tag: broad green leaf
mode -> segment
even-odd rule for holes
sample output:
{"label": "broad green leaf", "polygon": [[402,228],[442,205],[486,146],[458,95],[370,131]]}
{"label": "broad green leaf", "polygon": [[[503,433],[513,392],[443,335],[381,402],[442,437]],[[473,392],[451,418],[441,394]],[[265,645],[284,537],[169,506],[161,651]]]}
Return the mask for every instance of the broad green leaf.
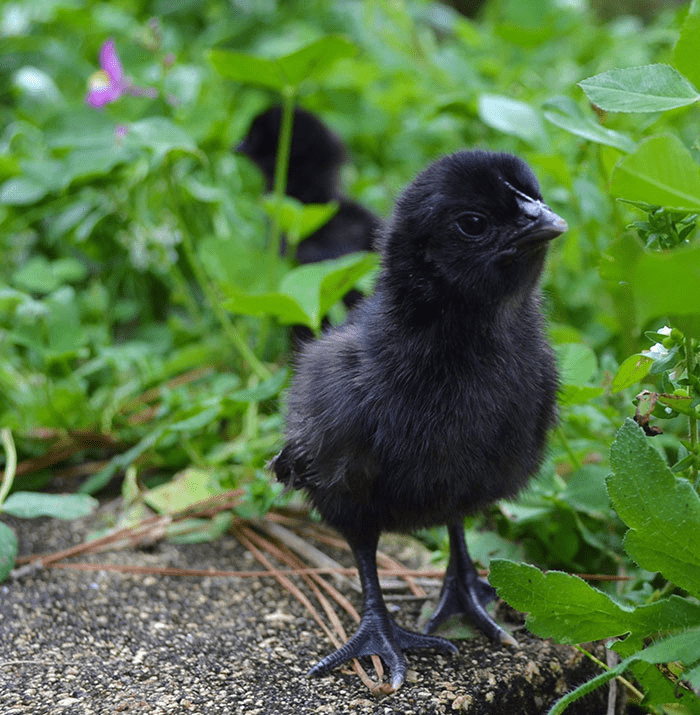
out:
{"label": "broad green leaf", "polygon": [[585,386],[594,375],[597,368],[597,359],[592,349],[585,345],[577,343],[556,345],[555,350],[558,361],[561,381],[563,385],[573,385],[581,387]]}
{"label": "broad green leaf", "polygon": [[577,136],[596,143],[614,147],[628,153],[634,150],[635,142],[625,134],[603,127],[594,116],[585,116],[576,103],[567,98],[548,103],[548,108],[544,113],[544,117],[553,124]]}
{"label": "broad green leaf", "polygon": [[89,515],[98,505],[98,501],[85,494],[49,494],[34,492],[13,492],[2,506],[2,511],[20,518],[32,518],[44,516],[69,520],[75,519]]}
{"label": "broad green leaf", "polygon": [[658,112],[692,104],[700,100],[700,94],[694,86],[674,68],[664,64],[650,65],[612,70],[593,76],[578,83],[592,103],[605,111],[620,112]]}
{"label": "broad green leaf", "polygon": [[604,393],[605,389],[601,387],[589,386],[585,385],[581,386],[570,384],[562,384],[558,392],[558,402],[562,405],[587,404]]}
{"label": "broad green leaf", "polygon": [[650,138],[640,144],[635,152],[621,159],[613,171],[610,190],[613,195],[627,199],[670,208],[700,210],[700,168],[683,144],[675,135],[659,135]]}
{"label": "broad green leaf", "polygon": [[671,632],[700,627],[700,605],[688,599],[677,596],[634,608],[621,605],[576,576],[556,571],[544,573],[530,565],[495,559],[490,564],[489,582],[497,589],[499,595],[515,608],[528,614],[526,623],[530,630],[540,636],[553,638],[562,643],[579,643],[631,633],[642,639],[660,632]]}
{"label": "broad green leaf", "polygon": [[224,535],[233,522],[234,516],[232,511],[218,513],[211,518],[194,518],[181,520],[169,525],[166,531],[168,539],[173,542],[181,544],[209,542],[213,541]]}
{"label": "broad green leaf", "polygon": [[15,533],[5,524],[0,522],[0,583],[5,579],[14,566],[18,551],[18,543]]}
{"label": "broad green leaf", "polygon": [[531,144],[538,144],[546,139],[546,132],[539,112],[529,104],[503,96],[498,95],[482,94],[478,100],[478,111],[480,119],[489,126],[499,131],[516,136]]}
{"label": "broad green leaf", "polygon": [[337,60],[354,55],[356,51],[355,46],[344,37],[337,35],[332,35],[320,39],[286,56],[279,58],[279,65],[287,84],[296,87],[300,85],[306,79],[319,79]]}
{"label": "broad green leaf", "polygon": [[244,53],[221,50],[210,50],[208,54],[211,63],[218,73],[227,78],[243,84],[255,85],[282,92],[286,86],[286,82],[277,61],[273,59],[265,59]]}
{"label": "broad green leaf", "polygon": [[[80,324],[80,317],[75,292],[71,287],[65,286],[51,296],[49,301],[50,311],[46,321],[47,357],[58,359],[75,354],[87,341],[87,337]],[[65,300],[69,295],[73,299]]]}
{"label": "broad green leaf", "polygon": [[625,538],[625,547],[630,556],[644,569],[661,572],[667,579],[696,596],[700,595],[700,540],[691,536],[700,533],[700,498],[688,481],[674,475],[656,450],[649,444],[640,427],[628,419],[618,432],[611,448],[610,460],[613,473],[607,480],[608,492],[616,512],[630,528]]}
{"label": "broad green leaf", "polygon": [[126,150],[124,146],[106,146],[74,149],[65,157],[66,169],[66,180],[70,182],[76,180],[102,176],[107,174],[118,164],[130,161],[134,157],[134,152]]}
{"label": "broad green leaf", "polygon": [[661,394],[658,399],[660,403],[684,415],[695,417],[697,414],[693,405],[693,398],[689,396],[674,395],[668,394]]}
{"label": "broad green leaf", "polygon": [[272,217],[276,216],[286,237],[287,243],[294,246],[324,225],[337,213],[339,206],[338,202],[334,201],[324,204],[304,204],[292,197],[284,196],[279,204],[274,196],[266,196],[263,202],[263,207],[268,215]]}
{"label": "broad green leaf", "polygon": [[643,246],[638,238],[630,233],[625,233],[621,238],[611,243],[606,252],[602,254],[599,266],[599,273],[603,279],[620,283],[628,283],[631,273],[639,258],[644,252]]}
{"label": "broad green leaf", "polygon": [[0,188],[0,205],[17,206],[27,205],[35,203],[44,197],[49,192],[49,188],[44,184],[31,177],[23,176],[9,178]]}
{"label": "broad green leaf", "polygon": [[[261,247],[240,239],[236,236],[210,236],[202,236],[197,245],[197,254],[209,275],[218,282],[225,295],[229,295],[233,290],[243,293],[265,292],[278,283],[282,273],[287,267],[281,258],[273,257]],[[264,227],[261,221],[260,230],[264,234]]]}
{"label": "broad green leaf", "polygon": [[687,79],[694,83],[696,87],[700,86],[700,63],[698,59],[698,48],[700,44],[700,12],[694,3],[690,9],[683,23],[678,41],[674,49],[673,63],[677,69],[684,74]]}
{"label": "broad green leaf", "polygon": [[694,668],[684,673],[684,680],[690,683],[690,684],[696,691],[700,689],[700,664]]}
{"label": "broad green leaf", "polygon": [[651,663],[662,663],[678,661],[686,665],[695,664],[700,658],[700,629],[694,629],[688,632],[672,635],[667,638],[654,643],[632,658]]}
{"label": "broad green leaf", "polygon": [[637,383],[647,375],[653,361],[651,357],[640,354],[635,354],[627,358],[619,367],[611,383],[611,391],[618,392]]}
{"label": "broad green leaf", "polygon": [[700,316],[700,245],[696,244],[689,247],[677,249],[671,252],[652,252],[642,254],[633,269],[629,278],[638,312],[643,321],[656,317]]}
{"label": "broad green leaf", "polygon": [[340,258],[301,266],[289,272],[282,282],[280,290],[299,304],[311,319],[311,323],[307,323],[317,331],[320,327],[322,318],[332,306],[349,290],[354,286],[359,279],[373,269],[378,264],[378,257],[373,253],[354,253]]}
{"label": "broad green leaf", "polygon": [[320,289],[320,307],[321,317],[363,278],[378,267],[379,259],[376,253],[357,253],[334,260],[336,267],[328,271],[323,277]]}
{"label": "broad green leaf", "polygon": [[490,567],[489,581],[497,589],[499,596],[515,608],[528,614],[526,622],[527,628],[537,635],[553,638],[559,642],[573,644],[622,635],[631,629],[630,616],[632,609],[620,606],[606,595],[590,586],[579,577],[557,571],[551,571],[545,574],[533,566],[502,560],[492,560]]}
{"label": "broad green leaf", "polygon": [[214,495],[219,492],[218,481],[211,472],[201,468],[191,467],[177,474],[169,481],[143,493],[143,498],[146,503],[157,512],[161,514],[171,514],[189,507]]}
{"label": "broad green leaf", "polygon": [[644,638],[657,633],[677,632],[688,629],[700,627],[700,604],[691,600],[675,595],[668,598],[636,607],[630,617],[630,624],[635,635]]}
{"label": "broad green leaf", "polygon": [[14,75],[12,79],[14,87],[22,93],[42,102],[48,104],[57,104],[62,102],[63,98],[60,91],[51,76],[42,70],[32,66],[26,65],[18,70]]}
{"label": "broad green leaf", "polygon": [[162,160],[168,153],[177,151],[184,152],[201,157],[202,155],[191,136],[181,127],[165,117],[149,117],[130,124],[124,139],[125,145],[142,147],[152,151],[158,161]]}
{"label": "broad green leaf", "polygon": [[497,558],[506,559],[517,559],[522,557],[523,547],[509,539],[505,539],[495,532],[488,530],[483,531],[468,531],[465,535],[469,553],[472,559],[487,568],[492,560]]}
{"label": "broad green leaf", "polygon": [[587,513],[599,519],[609,518],[610,507],[605,486],[605,479],[608,473],[607,469],[601,465],[587,464],[578,469],[569,479],[564,491],[560,494],[560,498],[577,510]]}
{"label": "broad green leaf", "polygon": [[355,46],[342,36],[329,36],[320,39],[295,52],[281,57],[267,59],[244,53],[213,50],[209,51],[209,59],[216,70],[224,77],[245,84],[265,87],[282,93],[291,89],[296,90],[305,79],[317,79],[339,59],[352,56],[355,52]]}
{"label": "broad green leaf", "polygon": [[38,255],[30,258],[12,275],[12,282],[17,286],[33,293],[46,294],[55,290],[60,284],[58,277],[54,273],[51,263],[42,255]]}
{"label": "broad green leaf", "polygon": [[300,303],[297,299],[281,292],[271,293],[251,294],[229,289],[226,292],[229,297],[222,306],[233,313],[258,317],[270,316],[274,318],[284,325],[302,324],[311,327],[315,326],[315,319]]}
{"label": "broad green leaf", "polygon": [[[659,663],[678,662],[685,666],[693,665],[700,657],[700,630],[696,629],[688,632],[673,635],[631,655],[616,666],[580,686],[560,699],[547,715],[561,715],[569,705],[594,689],[601,686],[613,678],[619,676],[636,663],[642,662],[655,664]],[[673,691],[669,688],[664,688],[670,698],[666,701],[657,699],[658,693],[651,693],[651,697],[645,697],[645,702],[654,703],[660,705],[669,702],[687,712],[695,714],[700,713],[700,702],[694,694],[683,689]],[[690,671],[692,679],[696,677],[697,668]]]}

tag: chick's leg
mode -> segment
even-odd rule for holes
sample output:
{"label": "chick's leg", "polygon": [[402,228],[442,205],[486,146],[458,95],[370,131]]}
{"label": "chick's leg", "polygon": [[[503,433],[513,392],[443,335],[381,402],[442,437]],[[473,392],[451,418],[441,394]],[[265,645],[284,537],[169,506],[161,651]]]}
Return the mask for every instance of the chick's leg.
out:
{"label": "chick's leg", "polygon": [[464,614],[470,622],[481,630],[494,641],[517,646],[517,641],[494,621],[485,609],[486,605],[495,598],[496,592],[486,580],[479,577],[468,552],[465,540],[463,522],[459,520],[448,525],[450,545],[450,558],[443,583],[439,602],[434,613],[425,627],[426,634],[432,632],[449,617],[455,614]]}
{"label": "chick's leg", "polygon": [[358,544],[350,542],[357,564],[363,592],[363,610],[360,624],[357,631],[342,647],[320,661],[308,673],[312,676],[325,674],[335,667],[353,658],[372,655],[378,655],[389,670],[391,686],[396,689],[403,683],[406,672],[406,661],[402,651],[424,648],[432,648],[444,652],[457,653],[457,648],[447,640],[439,637],[422,635],[402,628],[395,623],[388,613],[382,596],[377,572],[376,559],[377,537]]}

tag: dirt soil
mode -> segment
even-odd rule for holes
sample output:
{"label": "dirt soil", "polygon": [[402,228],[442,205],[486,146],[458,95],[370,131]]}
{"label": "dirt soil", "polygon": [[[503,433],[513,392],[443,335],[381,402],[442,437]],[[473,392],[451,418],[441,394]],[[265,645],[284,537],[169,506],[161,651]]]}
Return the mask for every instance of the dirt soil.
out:
{"label": "dirt soil", "polygon": [[[318,680],[307,677],[308,668],[334,647],[302,605],[272,578],[176,577],[40,568],[0,584],[0,714],[77,715],[92,713],[229,713],[251,715],[288,715],[352,713],[378,715],[432,715],[460,712],[472,715],[540,715],[559,696],[599,672],[597,666],[574,649],[538,639],[522,629],[515,631],[522,648],[496,647],[482,636],[456,641],[460,654],[450,657],[427,652],[408,654],[408,677],[402,688],[389,696],[375,698],[352,671],[341,668]],[[233,536],[227,535],[213,543],[179,545],[163,542],[149,548],[115,551],[80,557],[79,561],[146,566],[230,570],[262,569]],[[69,523],[49,519],[17,520],[2,516],[18,535],[21,554],[47,553],[83,541],[90,525],[84,521]],[[607,715],[608,691],[605,687],[566,710],[567,715]],[[415,628],[422,603],[403,600],[395,617],[402,626]],[[349,590],[345,593],[359,610],[359,595]],[[507,609],[500,608],[497,617],[507,619]],[[354,626],[348,618],[343,624],[350,633]]]}

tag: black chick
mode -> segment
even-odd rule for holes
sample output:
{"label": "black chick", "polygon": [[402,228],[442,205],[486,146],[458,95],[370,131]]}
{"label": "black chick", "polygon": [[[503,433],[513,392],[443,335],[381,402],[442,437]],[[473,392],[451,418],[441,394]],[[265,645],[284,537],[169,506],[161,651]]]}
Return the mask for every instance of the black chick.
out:
{"label": "black chick", "polygon": [[443,638],[418,634],[399,627],[388,615],[379,587],[375,554],[380,531],[406,531],[447,523],[451,554],[438,606],[425,631],[431,632],[451,614],[462,613],[496,642],[516,642],[491,619],[483,606],[496,596],[490,584],[478,577],[465,546],[463,517],[502,497],[510,497],[523,487],[541,462],[547,431],[555,422],[557,378],[554,356],[544,334],[538,285],[549,241],[567,229],[566,223],[543,203],[535,176],[524,162],[507,153],[457,152],[438,161],[419,175],[398,200],[390,223],[381,238],[382,267],[374,295],[359,304],[344,323],[303,348],[288,396],[285,448],[269,464],[280,481],[291,487],[304,489],[326,522],[342,532],[353,550],[362,583],[364,604],[361,624],[351,640],[313,667],[309,674],[320,675],[353,657],[378,654],[389,668],[394,689],[402,684],[407,670],[403,650],[430,648],[456,653],[456,647]]}
{"label": "black chick", "polygon": [[[330,221],[298,245],[295,256],[299,263],[304,264],[335,258],[352,252],[372,250],[374,238],[381,226],[381,220],[362,206],[342,195],[339,172],[348,155],[339,137],[314,115],[300,108],[295,108],[294,113],[286,194],[304,203],[325,203],[336,200],[339,204],[339,210]],[[246,136],[236,149],[258,165],[265,177],[267,191],[272,191],[281,124],[281,108],[277,106],[267,110],[255,117]]]}

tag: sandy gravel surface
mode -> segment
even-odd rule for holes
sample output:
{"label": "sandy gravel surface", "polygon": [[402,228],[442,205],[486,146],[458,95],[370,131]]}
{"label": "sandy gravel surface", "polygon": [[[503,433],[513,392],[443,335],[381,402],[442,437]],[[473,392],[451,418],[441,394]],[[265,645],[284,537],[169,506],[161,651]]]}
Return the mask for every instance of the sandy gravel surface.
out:
{"label": "sandy gravel surface", "polygon": [[[337,670],[322,679],[309,679],[304,673],[333,647],[306,610],[271,578],[177,577],[45,569],[0,584],[0,715],[80,715],[90,713],[230,713],[252,715],[296,715],[308,713],[366,713],[374,715],[426,715],[461,712],[476,715],[524,715],[544,713],[555,698],[595,672],[597,668],[572,649],[542,641],[522,631],[517,634],[523,648],[517,651],[494,647],[483,636],[457,642],[460,655],[408,654],[408,680],[397,693],[376,700],[354,674]],[[187,545],[159,544],[150,548],[96,554],[79,560],[140,566],[242,570],[259,568],[250,554],[230,535],[214,543]],[[3,517],[19,534],[21,553],[45,553],[83,540],[87,526],[50,520],[11,520]],[[580,706],[566,714],[606,714],[607,690]],[[406,601],[395,618],[403,626],[414,627],[421,604]],[[359,607],[357,594],[346,594]]]}

